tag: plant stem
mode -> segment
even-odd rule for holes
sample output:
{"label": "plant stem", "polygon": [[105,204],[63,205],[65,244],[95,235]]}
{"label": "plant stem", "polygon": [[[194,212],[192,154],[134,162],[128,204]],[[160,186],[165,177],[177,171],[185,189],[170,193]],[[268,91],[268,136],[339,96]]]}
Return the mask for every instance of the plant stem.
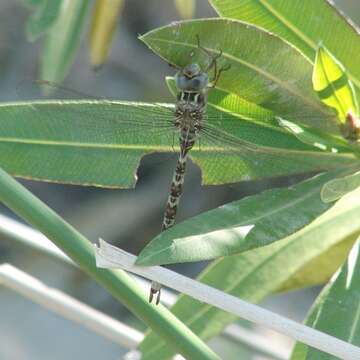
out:
{"label": "plant stem", "polygon": [[0,200],[8,207],[34,227],[44,234],[86,272],[106,289],[132,312],[149,326],[186,358],[193,359],[220,359],[213,351],[177,318],[163,306],[157,306],[150,305],[144,292],[128,274],[120,270],[97,269],[95,261],[94,249],[90,241],[83,236],[39,199],[4,171],[0,168]]}

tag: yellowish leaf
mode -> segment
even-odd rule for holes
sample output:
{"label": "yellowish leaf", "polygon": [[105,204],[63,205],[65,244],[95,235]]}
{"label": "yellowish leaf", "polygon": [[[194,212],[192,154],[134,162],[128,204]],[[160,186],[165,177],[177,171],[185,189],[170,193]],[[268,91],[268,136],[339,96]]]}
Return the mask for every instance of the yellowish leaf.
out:
{"label": "yellowish leaf", "polygon": [[313,73],[313,86],[323,103],[333,108],[337,111],[340,123],[345,123],[349,113],[350,114],[358,115],[358,106],[353,85],[349,79],[343,66],[324,46],[320,45],[317,51]]}
{"label": "yellowish leaf", "polygon": [[118,21],[118,17],[122,10],[124,2],[123,0],[97,0],[94,9],[92,18],[89,42],[90,50],[90,61],[92,66],[96,68],[102,65],[106,60]]}
{"label": "yellowish leaf", "polygon": [[194,17],[195,7],[195,0],[174,0],[175,6],[181,18],[186,19],[190,19]]}

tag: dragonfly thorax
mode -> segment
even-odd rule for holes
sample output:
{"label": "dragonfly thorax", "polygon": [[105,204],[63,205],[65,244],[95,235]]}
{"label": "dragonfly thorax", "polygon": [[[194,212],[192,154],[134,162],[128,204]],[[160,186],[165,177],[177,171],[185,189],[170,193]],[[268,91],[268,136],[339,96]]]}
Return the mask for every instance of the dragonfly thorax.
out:
{"label": "dragonfly thorax", "polygon": [[203,72],[198,64],[191,64],[178,71],[175,77],[176,86],[179,91],[196,92],[206,90],[209,82],[208,75],[204,72]]}
{"label": "dragonfly thorax", "polygon": [[191,139],[195,141],[196,138],[201,129],[203,114],[204,107],[198,106],[180,101],[177,104],[175,111],[175,126],[179,132],[180,140],[189,140]]}
{"label": "dragonfly thorax", "polygon": [[175,78],[178,91],[175,112],[175,125],[179,131],[180,141],[195,141],[196,138],[200,130],[204,112],[206,107],[206,96],[209,82],[207,73],[206,75],[197,64],[190,64],[182,69],[177,73]]}

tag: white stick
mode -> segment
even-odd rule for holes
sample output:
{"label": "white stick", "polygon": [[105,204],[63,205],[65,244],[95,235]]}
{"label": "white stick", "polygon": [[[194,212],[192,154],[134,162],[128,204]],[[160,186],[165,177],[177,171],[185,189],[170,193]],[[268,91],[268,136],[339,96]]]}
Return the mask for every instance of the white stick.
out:
{"label": "white stick", "polygon": [[[48,239],[38,231],[33,229],[28,226],[6,216],[0,214],[0,234],[43,252],[48,255],[68,263],[75,266],[77,265]],[[259,352],[280,360],[285,360],[289,358],[288,356],[290,349],[277,346],[265,337],[243,328],[236,324],[232,324],[225,328],[223,334],[232,340],[242,343]],[[174,293],[169,291],[166,289],[162,289],[162,294],[161,298],[163,303],[170,308],[176,301],[177,297]],[[150,287],[149,281],[139,277],[135,278],[144,287]]]}
{"label": "white stick", "polygon": [[72,260],[66,255],[45,236],[38,231],[33,229],[30,227],[10,218],[0,214],[0,234],[15,240],[29,246],[33,248],[41,251],[51,256],[58,258],[63,261],[72,264],[74,264]]}
{"label": "white stick", "polygon": [[55,289],[48,287],[37,279],[25,273],[9,264],[4,264],[0,266],[0,284],[5,286],[19,293],[46,308],[64,317],[82,325],[87,328],[104,337],[127,348],[135,348],[142,340],[144,335],[138,331],[120,322],[101,312],[96,310],[81,302]]}
{"label": "white stick", "polygon": [[322,351],[346,360],[360,360],[360,348],[339,339],[306,326],[250,303],[248,303],[234,296],[225,293],[195,280],[191,279],[159,266],[145,267],[135,266],[136,256],[130,254],[105,242],[106,241],[100,239],[100,248],[95,246],[97,266],[103,268],[121,268],[160,283],[192,297],[198,300],[209,304],[248,320],[274,330]]}

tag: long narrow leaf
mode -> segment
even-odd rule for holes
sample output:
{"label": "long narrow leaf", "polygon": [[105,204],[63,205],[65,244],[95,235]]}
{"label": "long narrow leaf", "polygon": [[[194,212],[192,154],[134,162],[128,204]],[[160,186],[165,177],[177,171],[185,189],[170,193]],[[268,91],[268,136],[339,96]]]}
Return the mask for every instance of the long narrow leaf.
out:
{"label": "long narrow leaf", "polygon": [[[205,283],[251,302],[258,302],[274,292],[295,289],[326,281],[333,274],[334,266],[341,264],[346,257],[346,250],[339,252],[335,252],[336,248],[343,247],[349,249],[352,245],[360,231],[360,224],[357,220],[360,209],[360,192],[358,191],[351,196],[344,197],[330,210],[318,218],[310,225],[287,238],[273,244],[237,255],[226,257],[214,262],[197,278]],[[171,310],[178,316],[203,339],[208,339],[220,333],[225,326],[235,320],[235,317],[198,302],[186,296],[181,296]],[[146,337],[140,347],[144,355],[144,360],[149,360],[155,357],[160,360],[169,359],[174,352],[151,331]],[[321,260],[322,255],[331,253],[332,263]],[[278,223],[286,221],[280,218]]]}
{"label": "long narrow leaf", "polygon": [[26,34],[29,41],[34,41],[41,35],[47,31],[56,21],[60,11],[63,0],[47,0],[29,1],[23,0],[27,5],[33,7],[35,6],[36,8],[29,18],[26,23]]}
{"label": "long narrow leaf", "polygon": [[[350,253],[347,261],[335,275],[329,283],[323,290],[317,299],[306,321],[306,324],[324,332],[330,334],[355,345],[360,346],[360,338],[359,334],[360,330],[359,305],[360,299],[360,261],[359,252],[360,242],[358,239]],[[336,360],[336,357],[329,355],[300,343],[298,343],[295,347],[291,360],[308,360],[312,359],[325,360]]]}
{"label": "long narrow leaf", "polygon": [[285,0],[210,0],[216,11],[222,16],[241,20],[261,27],[285,39],[302,51],[312,62],[315,58],[315,54],[319,41],[342,63],[349,72],[349,76],[357,89],[357,98],[360,102],[360,78],[359,59],[360,49],[359,32],[355,25],[337,10],[329,0],[295,0],[291,1]]}
{"label": "long narrow leaf", "polygon": [[51,30],[47,35],[43,45],[40,78],[59,83],[63,81],[75,57],[77,49],[79,45],[82,31],[87,12],[91,2],[87,0],[73,0],[62,2],[61,10],[56,22],[51,28]]}
{"label": "long narrow leaf", "polygon": [[324,185],[321,194],[322,200],[325,202],[331,202],[336,200],[340,198],[348,193],[357,189],[360,185],[360,173],[356,171],[356,173],[348,175],[344,177],[332,180],[325,184]]}
{"label": "long narrow leaf", "polygon": [[328,106],[334,108],[337,112],[340,121],[344,123],[349,113],[353,114],[357,117],[359,111],[357,101],[355,95],[355,91],[351,82],[348,78],[344,67],[322,44],[318,49],[316,55],[313,74],[313,81],[314,89],[318,94],[321,100]]}
{"label": "long narrow leaf", "polygon": [[282,116],[297,115],[297,122],[329,132],[339,133],[337,121],[331,118],[331,111],[321,103],[313,89],[311,76],[312,72],[312,64],[302,54],[289,44],[281,39],[257,27],[234,20],[216,18],[179,22],[151,31],[140,38],[156,53],[167,61],[178,66],[182,67],[192,62],[199,63],[205,70],[212,59],[198,48],[197,35],[200,40],[201,46],[205,48],[214,56],[222,51],[222,55],[218,60],[218,68],[232,66],[228,70],[222,72],[217,83],[218,88],[237,95],[266,109],[271,110],[276,114]]}
{"label": "long narrow leaf", "polygon": [[194,0],[174,0],[174,3],[177,10],[182,19],[189,19],[193,18],[195,10],[196,1]]}
{"label": "long narrow leaf", "polygon": [[276,189],[268,190],[260,194],[248,197],[196,216],[181,223],[154,238],[141,252],[137,260],[137,264],[145,266],[204,260],[233,254],[270,244],[287,236],[297,231],[310,223],[317,217],[331,207],[331,203],[323,203],[320,194],[323,184],[349,170],[338,171],[325,173],[286,189]]}
{"label": "long narrow leaf", "polygon": [[[0,104],[0,164],[8,171],[18,176],[42,180],[109,187],[132,187],[136,181],[136,171],[142,156],[155,152],[173,152],[177,147],[174,141],[173,115],[171,108],[154,104],[87,100],[83,101],[55,101]],[[211,111],[212,121],[216,122],[220,131],[229,129],[236,138],[250,142],[260,143],[255,152],[244,148],[202,137],[200,147],[195,145],[190,155],[202,167],[203,183],[210,184],[239,181],[245,179],[276,176],[335,168],[348,164],[356,163],[356,158],[350,154],[333,154],[316,151],[301,151],[285,149],[289,139],[277,139],[268,127],[222,116],[218,110]],[[263,144],[279,146],[281,140],[283,149],[275,149],[259,146]]]}
{"label": "long narrow leaf", "polygon": [[[353,150],[347,140],[340,136],[332,136],[310,127],[301,126],[293,122],[289,121],[290,119],[297,120],[298,116],[291,113],[287,114],[286,119],[278,116],[274,113],[254,103],[248,101],[233,93],[229,93],[220,89],[214,88],[208,94],[208,105],[224,112],[235,114],[243,122],[247,121],[259,125],[264,129],[270,129],[268,139],[272,139],[271,146],[290,149],[299,149],[303,150],[316,148],[330,152],[339,151],[351,151]],[[168,86],[175,99],[177,90],[175,84],[174,78],[168,76],[166,79]],[[253,141],[264,137],[259,131]],[[289,133],[293,135],[289,137]],[[307,144],[311,146],[303,146]]]}
{"label": "long narrow leaf", "polygon": [[90,35],[89,39],[90,55],[90,61],[92,66],[96,68],[102,65],[105,61],[108,55],[109,51],[111,45],[124,3],[124,0],[97,0],[96,4],[93,11]]}

